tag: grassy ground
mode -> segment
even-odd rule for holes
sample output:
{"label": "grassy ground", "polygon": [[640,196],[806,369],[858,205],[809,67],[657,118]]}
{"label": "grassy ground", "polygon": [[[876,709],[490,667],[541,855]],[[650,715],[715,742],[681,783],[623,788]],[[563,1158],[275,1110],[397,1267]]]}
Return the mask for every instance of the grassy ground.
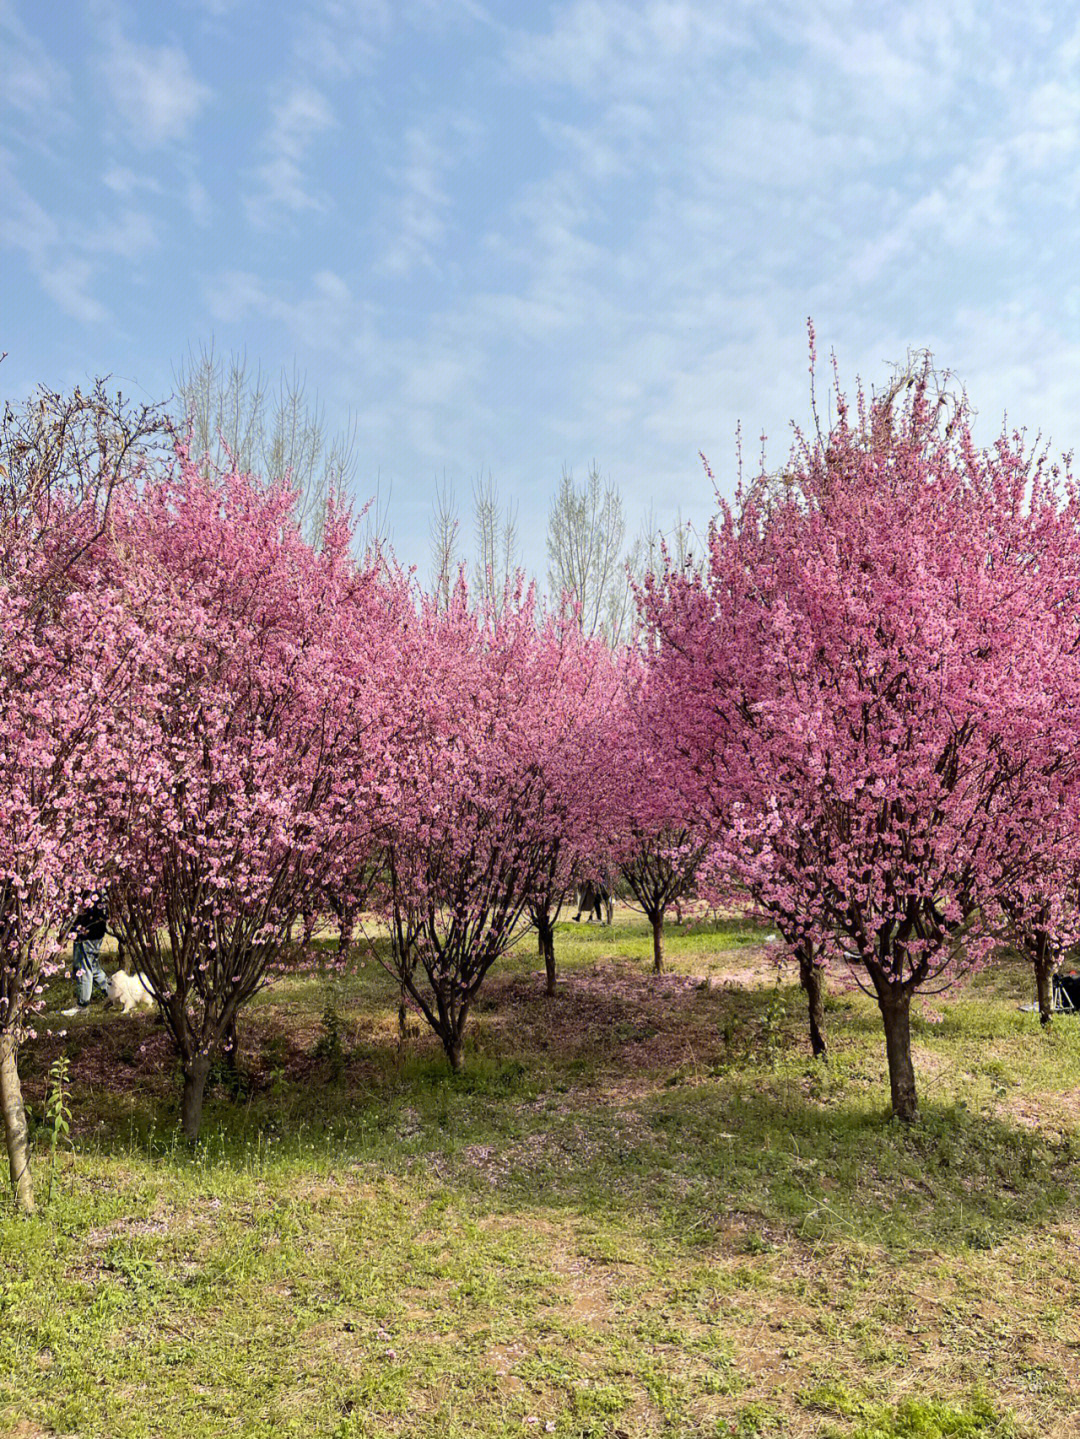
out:
{"label": "grassy ground", "polygon": [[[827,1007],[833,1055],[827,1068],[810,1061],[798,987],[777,983],[762,930],[745,921],[689,924],[669,936],[670,975],[653,980],[646,923],[620,912],[614,931],[559,926],[560,994],[545,1000],[533,939],[492,973],[471,1026],[466,1073],[453,1077],[425,1031],[398,1045],[395,989],[375,964],[332,982],[309,974],[281,981],[243,1016],[241,1064],[251,1084],[237,1099],[219,1082],[208,1099],[203,1144],[191,1155],[176,1136],[178,1086],[166,1036],[150,1017],[90,1012],[27,1048],[23,1065],[28,1098],[39,1123],[50,1061],[70,1055],[73,1147],[58,1154],[52,1198],[34,1220],[0,1217],[0,1435],[145,1436],[603,1436],[845,1436],[854,1439],[1080,1436],[1080,1021],[1060,1020],[1048,1036],[1016,1008],[1032,989],[1022,969],[999,968],[913,1022],[923,1117],[908,1131],[889,1122],[880,1021],[861,993],[836,995]],[[49,1190],[49,1130],[37,1131],[36,1176],[42,1201]]]}

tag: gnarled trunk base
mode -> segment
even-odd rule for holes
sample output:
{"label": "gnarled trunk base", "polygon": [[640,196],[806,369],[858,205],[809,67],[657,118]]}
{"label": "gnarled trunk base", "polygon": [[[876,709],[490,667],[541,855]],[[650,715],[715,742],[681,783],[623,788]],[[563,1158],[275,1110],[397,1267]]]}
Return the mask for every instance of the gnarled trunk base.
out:
{"label": "gnarled trunk base", "polygon": [[810,1038],[813,1057],[827,1059],[828,1053],[824,1029],[824,982],[821,969],[814,964],[812,956],[799,952],[800,982],[808,1000]]}
{"label": "gnarled trunk base", "polygon": [[555,959],[553,926],[542,920],[537,924],[539,948],[544,960],[546,976],[546,994],[550,997],[556,994],[556,963]]}
{"label": "gnarled trunk base", "polygon": [[911,1054],[910,1031],[910,992],[903,985],[883,985],[879,990],[879,1004],[884,1024],[893,1116],[905,1123],[911,1123],[917,1117],[917,1099],[915,1075]]}
{"label": "gnarled trunk base", "polygon": [[463,1055],[461,1038],[452,1036],[442,1038],[443,1046],[453,1073],[460,1073],[463,1067]]}
{"label": "gnarled trunk base", "polygon": [[35,1209],[33,1186],[29,1162],[29,1144],[25,1109],[17,1067],[17,1048],[11,1034],[0,1035],[0,1106],[2,1110],[12,1189],[16,1205],[23,1213],[33,1213]]}
{"label": "gnarled trunk base", "polygon": [[198,1139],[201,1126],[205,1088],[210,1066],[209,1056],[199,1055],[184,1068],[184,1083],[182,1101],[181,1118],[183,1133],[190,1143],[195,1143]]}
{"label": "gnarled trunk base", "polygon": [[1033,961],[1036,980],[1038,1006],[1041,1025],[1046,1026],[1051,1025],[1053,1010],[1053,990],[1052,979],[1054,968],[1052,958],[1039,956]]}

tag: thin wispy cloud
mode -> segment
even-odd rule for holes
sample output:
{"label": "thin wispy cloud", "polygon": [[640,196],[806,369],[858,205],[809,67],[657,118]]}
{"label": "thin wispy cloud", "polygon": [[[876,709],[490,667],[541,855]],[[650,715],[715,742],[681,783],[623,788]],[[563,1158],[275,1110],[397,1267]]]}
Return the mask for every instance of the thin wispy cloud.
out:
{"label": "thin wispy cloud", "polygon": [[23,188],[17,177],[13,158],[9,152],[0,149],[0,185],[6,198],[0,209],[0,243],[5,249],[22,251],[33,267],[37,268],[44,260],[50,248],[56,244],[59,236],[59,228],[55,219]]}
{"label": "thin wispy cloud", "polygon": [[568,87],[593,97],[627,96],[670,97],[669,80],[672,67],[680,67],[686,75],[746,45],[748,32],[737,7],[685,3],[681,0],[654,0],[642,6],[625,0],[575,0],[571,4],[551,6],[552,22],[546,29],[539,25],[510,36],[506,54],[513,71],[527,81],[548,88]]}
{"label": "thin wispy cloud", "polygon": [[70,83],[66,68],[53,57],[44,43],[27,28],[11,0],[0,0],[0,65],[3,75],[3,84],[0,88],[0,106],[8,107],[48,130],[63,117],[70,99]]}
{"label": "thin wispy cloud", "polygon": [[160,181],[152,175],[140,174],[124,166],[112,165],[102,174],[102,179],[107,188],[122,197],[127,198],[137,195],[141,191],[159,195],[162,189]]}
{"label": "thin wispy cloud", "polygon": [[101,65],[116,113],[126,125],[128,138],[137,149],[150,148],[187,139],[194,125],[211,100],[213,92],[193,71],[184,49],[178,44],[147,45],[133,41],[116,26],[109,26],[106,33],[106,48]]}
{"label": "thin wispy cloud", "polygon": [[272,106],[272,121],[261,147],[266,158],[254,168],[254,188],[245,196],[245,206],[249,221],[260,226],[269,224],[282,215],[296,215],[308,210],[322,210],[329,203],[307,166],[309,151],[318,137],[335,126],[334,114],[324,94],[309,84],[292,87],[285,98]]}
{"label": "thin wispy cloud", "polygon": [[480,0],[306,0],[289,16],[292,33],[292,58],[302,71],[330,83],[376,76],[387,54],[403,37],[443,38],[480,29],[499,30],[502,24]]}
{"label": "thin wispy cloud", "polygon": [[61,315],[83,324],[99,323],[108,318],[108,308],[91,292],[94,268],[90,260],[75,253],[76,247],[67,245],[61,225],[22,185],[15,175],[11,156],[0,150],[0,187],[6,199],[0,210],[0,252],[21,256],[42,291],[54,303]]}
{"label": "thin wispy cloud", "polygon": [[89,261],[75,256],[56,263],[43,263],[38,272],[42,289],[56,304],[62,313],[79,322],[88,325],[102,323],[109,318],[109,309],[91,292],[95,272]]}
{"label": "thin wispy cloud", "polygon": [[112,215],[100,214],[73,237],[75,245],[89,254],[99,253],[134,262],[157,248],[160,242],[158,225],[152,215],[145,210],[127,206]]}
{"label": "thin wispy cloud", "polygon": [[481,141],[480,127],[467,116],[441,110],[408,127],[401,138],[400,153],[390,160],[386,174],[393,190],[382,220],[384,250],[381,262],[382,271],[404,278],[419,266],[437,272],[450,225],[467,225],[468,215],[454,215],[455,205],[451,184],[456,166],[475,161]]}

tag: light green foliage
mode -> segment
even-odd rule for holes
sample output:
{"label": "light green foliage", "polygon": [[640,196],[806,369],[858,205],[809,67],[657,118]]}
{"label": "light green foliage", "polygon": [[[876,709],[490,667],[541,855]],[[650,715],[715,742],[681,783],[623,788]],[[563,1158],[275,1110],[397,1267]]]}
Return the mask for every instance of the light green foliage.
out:
{"label": "light green foliage", "polygon": [[57,1152],[61,1141],[70,1142],[71,1112],[68,1101],[68,1089],[70,1081],[70,1063],[66,1054],[60,1054],[51,1063],[48,1073],[49,1086],[45,1102],[45,1114],[49,1137],[50,1158],[47,1202],[51,1203],[54,1195],[56,1170]]}
{"label": "light green foliage", "polygon": [[855,1428],[828,1425],[821,1431],[822,1439],[1015,1439],[1019,1428],[1011,1418],[1001,1415],[986,1395],[975,1395],[969,1403],[958,1404],[908,1398],[894,1406],[857,1398],[843,1384],[828,1384],[804,1397],[810,1407],[858,1421]]}

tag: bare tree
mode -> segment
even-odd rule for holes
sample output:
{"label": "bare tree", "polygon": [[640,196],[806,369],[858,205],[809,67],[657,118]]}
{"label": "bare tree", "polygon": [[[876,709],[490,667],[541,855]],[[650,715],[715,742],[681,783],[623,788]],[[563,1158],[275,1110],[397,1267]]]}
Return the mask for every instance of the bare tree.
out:
{"label": "bare tree", "polygon": [[174,372],[179,423],[190,427],[193,452],[216,468],[238,467],[275,479],[288,475],[297,493],[297,518],[307,538],[319,543],[330,496],[345,492],[355,477],[355,425],[331,437],[327,433],[325,413],[316,396],[309,404],[303,379],[294,368],[291,375],[283,369],[274,388],[258,366],[252,372],[245,353],[219,357],[212,341]]}
{"label": "bare tree", "polygon": [[54,547],[49,584],[39,584],[26,620],[53,601],[53,580],[62,585],[78,561],[103,533],[113,491],[166,450],[168,437],[164,408],[156,405],[134,405],[120,393],[110,395],[107,379],[98,379],[85,394],[78,386],[68,396],[41,386],[21,407],[5,404],[0,422],[0,517],[6,540],[25,550],[36,546],[45,534],[53,531],[53,516],[74,504],[95,517],[95,525],[70,531],[70,545]]}
{"label": "bare tree", "polygon": [[549,587],[553,597],[571,594],[579,607],[582,629],[589,637],[601,632],[612,645],[625,640],[631,627],[634,609],[630,572],[640,564],[639,546],[633,546],[628,555],[624,550],[626,527],[620,492],[611,482],[603,483],[597,466],[594,461],[583,485],[576,485],[571,471],[565,469],[550,508],[547,541]]}
{"label": "bare tree", "polygon": [[500,605],[514,583],[519,567],[519,552],[516,505],[501,506],[497,487],[489,473],[486,480],[481,476],[474,482],[473,493],[476,554],[476,588],[479,597]]}
{"label": "bare tree", "polygon": [[393,489],[392,482],[383,489],[380,473],[376,479],[375,493],[361,512],[355,540],[356,551],[365,563],[369,561],[375,552],[385,552],[391,543],[392,529],[390,522],[390,505]]}
{"label": "bare tree", "polygon": [[459,540],[460,528],[453,487],[444,476],[442,484],[437,486],[429,528],[432,561],[431,588],[439,609],[447,608],[461,561]]}
{"label": "bare tree", "polygon": [[[516,506],[502,506],[497,487],[490,475],[478,477],[473,486],[473,514],[475,549],[475,562],[472,568],[471,594],[474,601],[501,604],[519,574],[519,548]],[[445,478],[437,487],[429,527],[431,554],[431,591],[442,609],[446,607],[464,559],[461,544],[461,529],[453,486]]]}

